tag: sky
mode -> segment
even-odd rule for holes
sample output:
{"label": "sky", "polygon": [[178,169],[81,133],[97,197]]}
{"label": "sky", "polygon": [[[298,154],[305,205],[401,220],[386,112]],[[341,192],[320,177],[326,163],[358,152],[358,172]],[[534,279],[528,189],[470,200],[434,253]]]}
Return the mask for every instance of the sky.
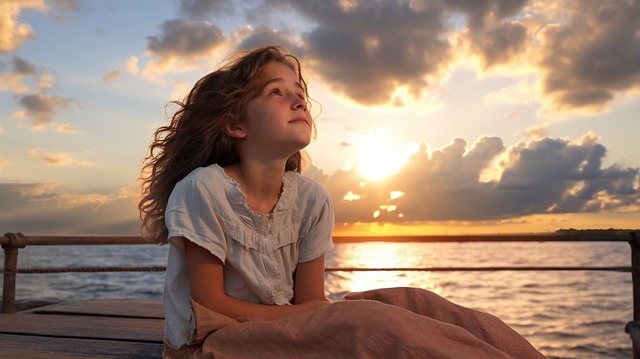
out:
{"label": "sky", "polygon": [[154,130],[165,124],[175,108],[167,103],[182,99],[194,83],[234,51],[270,44],[280,44],[300,58],[309,86],[318,133],[306,151],[311,161],[304,173],[321,183],[331,195],[336,211],[335,235],[398,235],[550,232],[568,228],[640,228],[640,0],[510,0],[414,0],[310,0],[216,0],[0,0],[0,231],[55,235],[139,235],[137,204],[140,191],[139,172]]}

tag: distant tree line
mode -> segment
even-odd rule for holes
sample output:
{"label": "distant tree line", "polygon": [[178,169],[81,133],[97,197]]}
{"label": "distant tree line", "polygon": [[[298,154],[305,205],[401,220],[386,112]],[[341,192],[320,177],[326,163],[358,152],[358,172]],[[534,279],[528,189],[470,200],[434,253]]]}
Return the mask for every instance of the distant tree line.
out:
{"label": "distant tree line", "polygon": [[561,234],[571,234],[575,233],[588,234],[627,234],[630,232],[640,231],[640,229],[624,229],[620,228],[598,229],[581,229],[570,228],[566,229],[560,229],[555,232]]}

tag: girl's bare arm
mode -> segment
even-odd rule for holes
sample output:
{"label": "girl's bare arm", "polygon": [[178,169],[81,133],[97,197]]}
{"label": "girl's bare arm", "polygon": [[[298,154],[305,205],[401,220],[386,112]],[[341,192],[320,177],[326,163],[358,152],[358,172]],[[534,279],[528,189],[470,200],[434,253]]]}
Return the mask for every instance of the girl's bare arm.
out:
{"label": "girl's bare arm", "polygon": [[[322,274],[322,292],[321,297],[318,291],[319,285],[316,280],[311,280],[308,284],[303,281],[312,277],[318,270],[319,265],[324,270],[324,257],[320,265],[315,261],[300,264],[296,273],[295,304],[291,305],[280,306],[276,305],[257,304],[227,296],[224,290],[223,265],[221,261],[205,249],[188,240],[184,239],[187,262],[192,295],[192,299],[210,309],[217,312],[233,318],[248,316],[260,317],[267,319],[276,319],[290,315],[308,312],[325,306],[329,304],[324,294],[324,272]],[[305,283],[301,285],[297,283]]]}
{"label": "girl's bare arm", "polygon": [[323,256],[311,261],[298,264],[295,274],[294,283],[294,304],[300,304],[311,301],[328,301],[324,291],[325,258]]}

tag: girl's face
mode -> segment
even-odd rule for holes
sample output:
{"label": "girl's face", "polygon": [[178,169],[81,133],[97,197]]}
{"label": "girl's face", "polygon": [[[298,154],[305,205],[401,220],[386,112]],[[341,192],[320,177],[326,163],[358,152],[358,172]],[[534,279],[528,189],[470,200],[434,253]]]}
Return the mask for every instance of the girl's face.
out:
{"label": "girl's face", "polygon": [[247,104],[246,117],[240,123],[245,133],[245,145],[258,149],[260,154],[271,154],[281,156],[285,158],[307,146],[311,139],[313,121],[308,109],[305,92],[296,75],[289,66],[279,62],[271,62],[263,67],[263,72],[267,79],[267,85]]}

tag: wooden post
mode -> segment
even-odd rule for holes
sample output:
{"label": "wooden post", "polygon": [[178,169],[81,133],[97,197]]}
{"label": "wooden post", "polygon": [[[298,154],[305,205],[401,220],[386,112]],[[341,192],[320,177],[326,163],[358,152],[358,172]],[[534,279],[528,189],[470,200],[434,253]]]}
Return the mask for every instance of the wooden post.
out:
{"label": "wooden post", "polygon": [[6,233],[4,236],[9,239],[9,243],[2,245],[5,257],[4,264],[3,286],[2,307],[2,313],[16,313],[15,303],[16,285],[16,280],[18,260],[19,248],[24,248],[26,244],[26,241],[22,233]]}
{"label": "wooden post", "polygon": [[627,332],[632,336],[633,354],[633,359],[640,359],[640,347],[636,343],[640,338],[634,337],[634,334],[636,337],[639,331],[635,330],[640,322],[640,232],[631,232],[631,240],[629,241],[631,248],[631,268],[633,292],[633,322],[627,326]]}

